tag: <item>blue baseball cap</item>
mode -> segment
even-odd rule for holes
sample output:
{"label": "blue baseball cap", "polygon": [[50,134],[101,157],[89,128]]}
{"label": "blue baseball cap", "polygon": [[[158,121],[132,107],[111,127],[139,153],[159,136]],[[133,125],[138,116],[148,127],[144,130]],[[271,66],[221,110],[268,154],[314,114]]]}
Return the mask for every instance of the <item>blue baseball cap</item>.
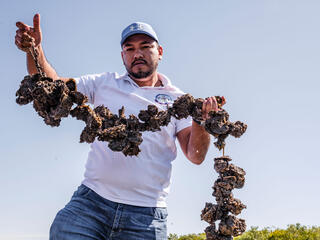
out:
{"label": "blue baseball cap", "polygon": [[147,35],[152,38],[158,42],[158,38],[155,32],[151,26],[149,24],[141,22],[135,22],[126,27],[122,32],[121,37],[121,46],[122,46],[126,39],[131,36],[135,34],[143,34]]}

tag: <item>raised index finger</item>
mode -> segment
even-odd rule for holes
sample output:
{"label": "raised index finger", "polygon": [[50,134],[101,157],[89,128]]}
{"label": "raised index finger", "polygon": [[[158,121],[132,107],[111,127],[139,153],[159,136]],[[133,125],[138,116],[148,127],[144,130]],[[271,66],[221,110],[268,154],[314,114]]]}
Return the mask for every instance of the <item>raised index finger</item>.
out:
{"label": "raised index finger", "polygon": [[21,30],[25,31],[29,31],[30,29],[30,27],[22,22],[16,22],[16,26]]}

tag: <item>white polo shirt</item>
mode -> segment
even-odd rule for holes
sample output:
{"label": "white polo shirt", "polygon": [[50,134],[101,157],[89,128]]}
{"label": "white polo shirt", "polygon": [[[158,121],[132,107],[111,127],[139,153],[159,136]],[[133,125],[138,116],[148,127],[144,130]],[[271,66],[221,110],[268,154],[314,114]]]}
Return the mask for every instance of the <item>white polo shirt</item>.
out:
{"label": "white polo shirt", "polygon": [[[113,152],[108,147],[108,142],[104,142],[96,140],[91,144],[91,148],[89,153],[84,176],[83,184],[95,191],[99,195],[109,200],[121,203],[139,206],[150,207],[166,207],[166,198],[169,192],[172,166],[172,162],[176,157],[177,154],[175,141],[177,132],[192,125],[192,118],[176,120],[173,116],[168,126],[161,127],[161,131],[153,132],[146,131],[142,133],[143,142],[140,146],[141,152],[136,156],[126,156],[121,152]],[[103,73],[101,74],[87,75],[76,79],[77,85],[77,89],[88,97],[90,103],[96,106],[103,105],[107,107],[114,113],[118,114],[118,110],[123,106],[125,107],[125,115],[135,114],[137,117],[140,110],[146,110],[148,105],[153,104],[162,110],[167,110],[167,104],[173,101],[184,93],[176,87],[172,85],[169,79],[165,76],[161,74],[158,75],[163,85],[162,87],[139,87],[127,74],[120,76],[116,73]]]}

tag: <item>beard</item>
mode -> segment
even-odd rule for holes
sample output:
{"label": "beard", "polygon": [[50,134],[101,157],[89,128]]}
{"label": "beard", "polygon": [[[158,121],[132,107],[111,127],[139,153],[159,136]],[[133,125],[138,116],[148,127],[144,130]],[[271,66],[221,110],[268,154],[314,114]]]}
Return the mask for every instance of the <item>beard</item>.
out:
{"label": "beard", "polygon": [[136,72],[130,71],[128,68],[127,70],[130,76],[134,77],[136,79],[141,79],[149,77],[149,76],[154,72],[150,70],[148,71],[140,71]]}
{"label": "beard", "polygon": [[143,79],[148,77],[153,74],[156,70],[158,65],[158,63],[155,64],[151,66],[148,63],[149,69],[145,71],[140,70],[137,72],[133,72],[131,69],[133,68],[130,68],[126,66],[125,66],[127,71],[129,75],[136,79]]}

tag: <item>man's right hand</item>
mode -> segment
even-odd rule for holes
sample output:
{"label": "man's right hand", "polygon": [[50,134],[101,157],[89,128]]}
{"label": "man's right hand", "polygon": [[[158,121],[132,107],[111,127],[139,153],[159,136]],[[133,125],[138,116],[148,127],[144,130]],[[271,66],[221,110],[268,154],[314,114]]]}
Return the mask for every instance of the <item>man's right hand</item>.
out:
{"label": "man's right hand", "polygon": [[40,14],[35,14],[34,18],[33,19],[33,27],[27,25],[22,22],[17,22],[16,25],[18,28],[17,32],[16,30],[15,43],[19,49],[25,52],[28,52],[28,49],[32,46],[33,42],[37,48],[40,44],[42,39],[42,35],[40,25]]}

